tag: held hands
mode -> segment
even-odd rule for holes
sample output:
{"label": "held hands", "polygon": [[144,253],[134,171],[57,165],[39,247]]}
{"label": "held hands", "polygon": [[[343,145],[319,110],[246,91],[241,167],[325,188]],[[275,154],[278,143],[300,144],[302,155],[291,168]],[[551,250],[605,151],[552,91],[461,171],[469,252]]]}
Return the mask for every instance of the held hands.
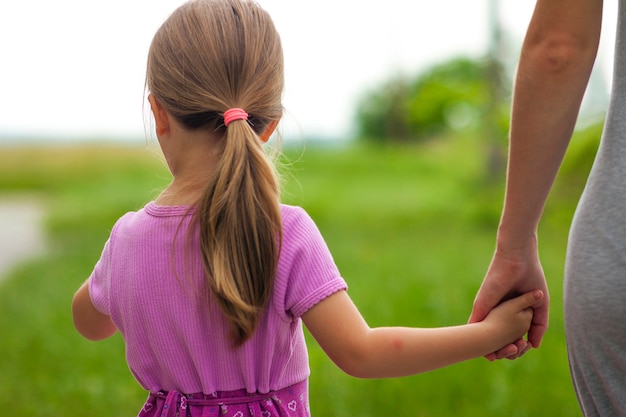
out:
{"label": "held hands", "polygon": [[540,290],[535,290],[504,302],[492,309],[482,323],[493,333],[492,339],[494,342],[495,349],[499,349],[522,338],[528,332],[533,320],[533,306],[537,305],[543,298],[545,294]]}
{"label": "held hands", "polygon": [[496,306],[513,296],[539,289],[543,293],[543,297],[532,306],[533,311],[532,320],[528,334],[528,341],[524,340],[521,336],[515,341],[486,356],[488,360],[500,359],[504,358],[515,359],[524,354],[528,349],[539,346],[548,326],[549,310],[549,295],[545,278],[539,259],[535,243],[520,250],[498,250],[494,256],[480,289],[476,297],[469,323],[481,322]]}

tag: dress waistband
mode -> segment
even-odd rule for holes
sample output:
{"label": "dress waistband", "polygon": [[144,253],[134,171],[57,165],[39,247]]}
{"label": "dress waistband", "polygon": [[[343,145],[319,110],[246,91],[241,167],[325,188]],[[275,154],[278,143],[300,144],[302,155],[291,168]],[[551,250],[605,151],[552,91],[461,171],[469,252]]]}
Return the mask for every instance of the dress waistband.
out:
{"label": "dress waistband", "polygon": [[178,411],[184,411],[190,406],[221,406],[235,404],[243,404],[256,402],[278,397],[283,393],[306,392],[308,389],[308,382],[305,380],[282,389],[265,393],[253,393],[249,394],[244,390],[221,392],[215,395],[207,395],[202,393],[188,394],[184,394],[178,391],[174,390],[167,392],[161,391],[154,393],[151,392],[148,401],[155,399],[165,400],[165,404],[163,405],[164,417],[175,417]]}

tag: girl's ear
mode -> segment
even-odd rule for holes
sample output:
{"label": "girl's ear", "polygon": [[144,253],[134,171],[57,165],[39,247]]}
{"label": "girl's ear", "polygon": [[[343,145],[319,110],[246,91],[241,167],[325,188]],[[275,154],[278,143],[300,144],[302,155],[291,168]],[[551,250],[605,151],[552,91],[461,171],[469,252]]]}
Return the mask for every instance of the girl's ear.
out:
{"label": "girl's ear", "polygon": [[154,118],[155,122],[155,128],[157,136],[158,137],[162,136],[168,133],[170,129],[169,116],[165,109],[154,95],[150,94],[148,98]]}
{"label": "girl's ear", "polygon": [[280,119],[275,119],[277,120],[272,120],[268,125],[263,133],[259,136],[260,138],[263,142],[267,142],[277,127],[280,121]]}

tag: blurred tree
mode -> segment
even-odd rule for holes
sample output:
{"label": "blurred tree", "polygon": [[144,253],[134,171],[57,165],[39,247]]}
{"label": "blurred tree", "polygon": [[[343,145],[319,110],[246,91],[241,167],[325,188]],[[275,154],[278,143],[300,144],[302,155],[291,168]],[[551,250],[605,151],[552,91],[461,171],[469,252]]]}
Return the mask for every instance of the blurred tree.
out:
{"label": "blurred tree", "polygon": [[[356,118],[357,130],[360,138],[379,142],[396,141],[419,141],[454,130],[478,128],[488,120],[497,120],[506,138],[507,116],[501,117],[498,107],[491,98],[494,62],[490,60],[458,57],[432,67],[412,81],[406,78],[398,77],[365,94],[357,105]],[[497,114],[486,117],[488,112],[497,112]]]}
{"label": "blurred tree", "polygon": [[485,71],[485,62],[478,60],[473,60],[466,58],[457,58],[443,64],[435,66],[416,80],[412,87],[412,93],[409,99],[409,127],[417,139],[436,135],[450,129],[463,129],[474,125],[483,113],[488,97],[489,89],[484,77]]}
{"label": "blurred tree", "polygon": [[357,128],[359,136],[380,142],[391,140],[405,140],[411,137],[408,120],[409,110],[410,83],[408,79],[401,77],[396,77],[383,85],[365,94],[358,104],[357,113]]}

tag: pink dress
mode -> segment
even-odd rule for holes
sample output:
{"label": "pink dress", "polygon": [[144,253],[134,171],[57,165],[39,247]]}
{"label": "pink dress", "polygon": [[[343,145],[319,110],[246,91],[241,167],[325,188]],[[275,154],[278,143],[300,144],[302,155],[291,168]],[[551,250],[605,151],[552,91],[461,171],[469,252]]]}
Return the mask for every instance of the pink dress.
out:
{"label": "pink dress", "polygon": [[347,288],[316,225],[302,208],[282,205],[283,240],[272,297],[253,336],[236,350],[231,346],[228,323],[215,303],[208,302],[199,295],[204,294],[203,267],[197,242],[187,243],[187,228],[191,219],[190,207],[164,207],[150,203],[137,212],[128,213],[117,221],[90,278],[90,293],[93,304],[101,313],[110,315],[125,341],[127,363],[136,380],[151,394],[140,415],[145,416],[167,416],[173,410],[199,410],[200,416],[211,416],[211,410],[220,410],[221,416],[308,416],[307,381],[310,373],[301,316],[317,303],[332,294]]}

